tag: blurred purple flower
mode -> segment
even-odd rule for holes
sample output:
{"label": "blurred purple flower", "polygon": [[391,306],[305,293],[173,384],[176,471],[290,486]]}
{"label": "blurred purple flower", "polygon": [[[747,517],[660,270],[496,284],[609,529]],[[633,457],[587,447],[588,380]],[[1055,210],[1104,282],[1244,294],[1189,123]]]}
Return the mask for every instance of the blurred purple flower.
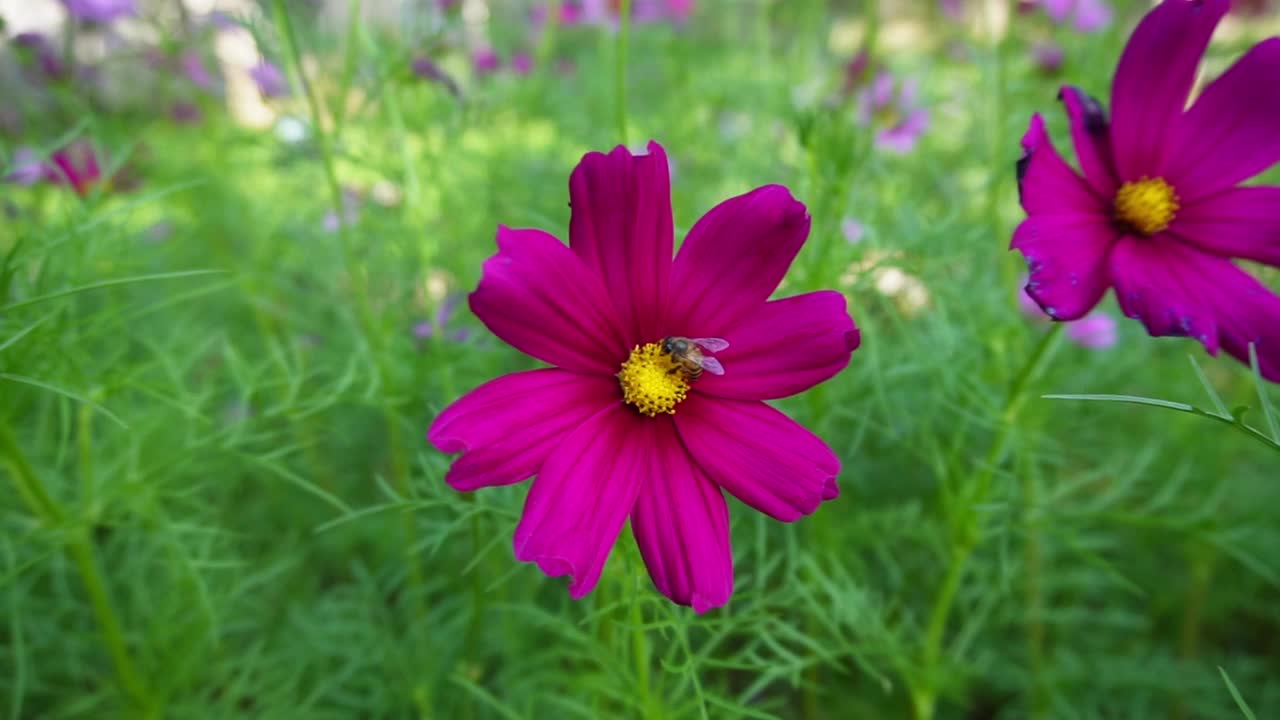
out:
{"label": "blurred purple flower", "polygon": [[179,58],[179,64],[182,72],[191,83],[202,89],[212,91],[215,86],[215,80],[205,65],[203,59],[199,53],[194,51],[187,51]]}
{"label": "blurred purple flower", "polygon": [[34,32],[27,32],[16,35],[12,41],[19,47],[24,49],[30,55],[39,71],[40,75],[45,79],[54,79],[63,77],[66,73],[66,69],[60,56],[48,39],[42,34]]}
{"label": "blurred purple flower", "polygon": [[[610,27],[617,27],[621,8],[621,0],[567,0],[560,5],[559,22],[564,25],[583,24]],[[631,21],[641,24],[668,22],[684,24],[692,14],[694,7],[694,0],[631,0]],[[548,11],[545,6],[539,6],[534,12],[532,19],[535,29],[540,29],[547,19]]]}
{"label": "blurred purple flower", "polygon": [[[680,24],[686,23],[693,10],[693,0],[632,0],[632,19],[639,23],[672,22]],[[615,0],[613,12],[617,14],[619,6]]]}
{"label": "blurred purple flower", "polygon": [[1260,17],[1265,15],[1271,11],[1272,7],[1272,0],[1236,0],[1232,4],[1230,12],[1236,15],[1241,15],[1251,17]]}
{"label": "blurred purple flower", "polygon": [[866,81],[867,74],[871,66],[871,59],[867,50],[861,49],[844,65],[844,79],[842,92],[847,96],[853,94],[856,90],[864,85]]}
{"label": "blurred purple flower", "polygon": [[46,177],[46,167],[34,149],[27,147],[17,147],[11,159],[11,171],[4,177],[4,181],[23,186],[27,186],[37,183]]}
{"label": "blurred purple flower", "polygon": [[877,147],[894,153],[903,154],[911,152],[919,138],[929,127],[929,114],[918,102],[918,84],[913,77],[898,81],[889,71],[881,70],[870,84],[860,91],[857,98],[859,124],[877,128],[874,142]]}
{"label": "blurred purple flower", "polygon": [[286,76],[278,66],[268,61],[264,60],[249,69],[249,75],[257,85],[261,94],[268,98],[275,98],[289,96],[290,90]]}
{"label": "blurred purple flower", "polygon": [[841,224],[841,231],[846,241],[850,244],[856,244],[861,241],[865,233],[865,228],[861,223],[852,218],[845,218]]}
{"label": "blurred purple flower", "polygon": [[134,0],[61,0],[67,11],[73,18],[83,21],[104,24],[123,17],[135,15],[136,10]]}
{"label": "blurred purple flower", "polygon": [[[1094,350],[1102,350],[1111,348],[1116,344],[1118,337],[1118,327],[1114,318],[1102,311],[1095,311],[1078,320],[1067,322],[1066,334],[1069,340],[1082,347]],[[1047,324],[1052,320],[1025,291],[1026,277],[1018,285],[1017,298],[1019,309],[1023,315],[1040,324]]]}
{"label": "blurred purple flower", "polygon": [[[584,9],[581,3],[567,0],[559,4],[557,22],[561,26],[571,26],[583,23],[586,19]],[[539,32],[545,27],[550,15],[549,6],[540,4],[533,7],[530,12],[530,23],[534,32]]]}
{"label": "blurred purple flower", "polygon": [[964,0],[939,0],[938,4],[944,15],[950,19],[957,21],[963,19],[964,11]]}
{"label": "blurred purple flower", "polygon": [[206,19],[207,23],[218,30],[230,30],[239,27],[239,22],[232,16],[226,12],[221,10],[214,10],[207,15]]}
{"label": "blurred purple flower", "polygon": [[1057,75],[1061,70],[1065,61],[1065,52],[1061,46],[1051,42],[1037,44],[1031,48],[1031,55],[1035,64],[1040,71],[1049,75]]}
{"label": "blurred purple flower", "polygon": [[527,53],[521,52],[513,55],[511,61],[512,71],[518,75],[528,75],[533,71],[534,63],[532,56]]}
{"label": "blurred purple flower", "polygon": [[412,59],[411,66],[412,73],[422,79],[438,83],[444,86],[454,95],[459,95],[459,89],[455,81],[431,59],[423,56]]}
{"label": "blurred purple flower", "polygon": [[200,122],[203,117],[201,110],[197,105],[191,102],[183,101],[178,101],[171,106],[170,113],[171,117],[175,123],[182,124],[194,124]]}
{"label": "blurred purple flower", "polygon": [[1069,340],[1087,349],[1100,350],[1108,349],[1116,345],[1118,338],[1118,330],[1116,320],[1110,315],[1100,312],[1095,312],[1085,317],[1069,323],[1066,331]]}
{"label": "blurred purple flower", "polygon": [[472,61],[475,72],[480,75],[490,74],[497,71],[501,65],[501,61],[496,52],[489,48],[476,48],[472,54]]}
{"label": "blurred purple flower", "polygon": [[[85,196],[95,187],[110,185],[114,190],[127,191],[137,186],[137,178],[129,174],[127,169],[118,169],[113,177],[105,174],[99,156],[92,143],[86,140],[77,140],[51,154],[48,162],[40,163],[41,179],[51,184],[68,186],[80,196]],[[29,163],[23,165],[24,177],[30,177],[32,169]],[[25,155],[25,161],[33,160],[33,155]]]}
{"label": "blurred purple flower", "polygon": [[343,217],[341,225],[336,211],[329,209],[322,220],[322,228],[327,232],[334,233],[343,225],[349,227],[358,221],[361,200],[358,192],[351,188],[342,188],[342,209]]}
{"label": "blurred purple flower", "polygon": [[1106,4],[1106,0],[1041,0],[1041,5],[1052,20],[1057,23],[1062,24],[1070,20],[1074,28],[1081,32],[1094,32],[1100,30],[1109,24],[1112,18],[1111,8]]}
{"label": "blurred purple flower", "polygon": [[457,328],[449,329],[449,325],[458,306],[465,297],[460,294],[454,294],[446,297],[440,304],[433,319],[416,323],[412,329],[413,336],[419,340],[426,340],[434,337],[453,342],[464,342],[471,336],[471,332],[465,328]]}

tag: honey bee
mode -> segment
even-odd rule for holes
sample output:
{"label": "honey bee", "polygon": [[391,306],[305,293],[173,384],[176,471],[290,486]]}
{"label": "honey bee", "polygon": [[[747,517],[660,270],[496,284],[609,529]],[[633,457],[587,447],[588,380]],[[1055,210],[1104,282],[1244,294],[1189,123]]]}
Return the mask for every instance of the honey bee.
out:
{"label": "honey bee", "polygon": [[724,375],[724,368],[716,358],[708,356],[704,352],[719,352],[728,348],[730,343],[720,338],[689,338],[677,336],[666,336],[661,343],[662,350],[671,356],[676,365],[671,372],[681,371],[688,380],[697,380],[702,374],[704,370],[715,375]]}

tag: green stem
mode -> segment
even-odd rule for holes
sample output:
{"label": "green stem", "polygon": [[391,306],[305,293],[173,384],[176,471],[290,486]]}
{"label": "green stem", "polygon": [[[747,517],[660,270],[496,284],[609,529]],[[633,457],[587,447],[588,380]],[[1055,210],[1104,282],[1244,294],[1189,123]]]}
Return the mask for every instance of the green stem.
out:
{"label": "green stem", "polygon": [[320,153],[322,164],[334,211],[339,221],[337,234],[339,238],[344,266],[349,273],[359,322],[364,333],[364,339],[377,354],[378,347],[372,347],[378,336],[374,331],[373,315],[369,304],[363,277],[355,262],[345,216],[342,190],[337,178],[330,139],[323,126],[323,117],[319,100],[303,68],[301,50],[284,0],[273,0],[273,16],[280,31],[287,53],[288,64],[302,91],[311,114],[312,126]]}
{"label": "green stem", "polygon": [[631,627],[631,646],[636,675],[636,681],[640,692],[644,710],[643,718],[658,718],[663,716],[655,706],[651,685],[650,670],[650,652],[639,599],[641,585],[636,582],[637,568],[642,566],[642,561],[635,555],[628,553],[627,571],[624,578],[625,590],[628,594],[629,616],[628,620]]}
{"label": "green stem", "polygon": [[628,145],[628,126],[626,96],[628,41],[630,22],[631,0],[621,0],[619,7],[619,26],[616,44],[616,119],[619,142],[624,145]]}
{"label": "green stem", "polygon": [[33,513],[48,525],[54,526],[61,525],[65,519],[61,509],[48,493],[37,477],[17,442],[7,421],[0,421],[0,448],[7,460],[6,464],[19,494],[28,505]]}
{"label": "green stem", "polygon": [[1028,619],[1026,630],[1027,651],[1032,682],[1032,697],[1030,705],[1030,717],[1034,720],[1046,716],[1045,682],[1043,677],[1045,638],[1044,618],[1045,602],[1043,581],[1044,569],[1044,557],[1043,540],[1038,516],[1041,499],[1039,470],[1029,462],[1030,467],[1024,470],[1023,495],[1023,530],[1026,535],[1025,560],[1026,581],[1024,588]]}
{"label": "green stem", "polygon": [[[107,586],[97,561],[95,548],[88,530],[80,528],[72,532],[67,542],[67,552],[80,574],[121,686],[147,717],[155,716],[156,710],[128,652],[121,623],[114,609]],[[48,527],[62,526],[67,516],[46,489],[23,452],[7,421],[0,419],[0,451],[6,459],[6,465],[19,493],[31,508],[32,512]]]}
{"label": "green stem", "polygon": [[976,510],[985,504],[997,469],[1006,457],[1016,420],[1026,400],[1026,386],[1038,375],[1060,339],[1064,323],[1055,323],[1052,329],[1043,336],[1011,387],[1000,415],[996,437],[987,456],[969,486],[972,490],[959,531],[960,535],[952,551],[949,566],[929,616],[921,662],[922,685],[911,693],[917,720],[930,720],[934,713],[937,691],[934,679],[951,610],[969,561],[982,538],[982,514]]}
{"label": "green stem", "polygon": [[[392,375],[383,364],[387,362],[387,353],[382,352],[382,339],[376,328],[363,275],[355,260],[345,216],[342,191],[337,178],[330,139],[323,128],[321,108],[318,98],[303,69],[300,48],[284,0],[273,0],[273,15],[282,35],[292,72],[296,77],[308,104],[334,211],[339,219],[338,232],[344,265],[350,277],[359,323],[364,335],[365,345],[373,352],[375,369],[381,378],[388,378]],[[384,413],[390,447],[392,484],[404,499],[409,497],[408,464],[397,416],[389,409]],[[420,619],[426,615],[421,589],[424,583],[421,569],[412,557],[407,557],[409,590],[415,618]],[[411,510],[401,514],[407,556],[417,537]],[[357,35],[353,29],[348,38],[348,63],[353,63]],[[353,14],[350,22],[358,22],[358,16]],[[353,11],[358,7],[353,1],[351,7]]]}

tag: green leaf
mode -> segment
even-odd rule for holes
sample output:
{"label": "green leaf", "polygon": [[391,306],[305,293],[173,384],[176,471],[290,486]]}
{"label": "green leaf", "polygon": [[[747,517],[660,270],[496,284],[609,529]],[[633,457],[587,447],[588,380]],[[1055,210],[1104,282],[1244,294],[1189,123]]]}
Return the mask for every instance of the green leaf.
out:
{"label": "green leaf", "polygon": [[1247,720],[1256,720],[1256,717],[1237,689],[1224,668],[1219,665],[1218,669],[1235,703]]}

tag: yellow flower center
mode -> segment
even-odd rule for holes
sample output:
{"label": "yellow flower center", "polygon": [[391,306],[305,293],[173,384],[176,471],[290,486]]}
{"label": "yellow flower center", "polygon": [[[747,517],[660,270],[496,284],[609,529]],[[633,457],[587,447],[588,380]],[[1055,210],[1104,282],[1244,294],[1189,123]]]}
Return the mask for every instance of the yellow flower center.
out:
{"label": "yellow flower center", "polygon": [[1178,197],[1173,187],[1161,178],[1149,178],[1144,176],[1140,180],[1124,183],[1116,193],[1114,208],[1116,218],[1131,229],[1144,235],[1150,235],[1165,230],[1174,218],[1180,206]]}
{"label": "yellow flower center", "polygon": [[671,355],[663,351],[660,343],[649,343],[634,348],[617,374],[623,393],[624,402],[635,406],[640,413],[651,417],[661,413],[674,414],[676,405],[686,398],[689,386],[685,373],[681,371]]}

